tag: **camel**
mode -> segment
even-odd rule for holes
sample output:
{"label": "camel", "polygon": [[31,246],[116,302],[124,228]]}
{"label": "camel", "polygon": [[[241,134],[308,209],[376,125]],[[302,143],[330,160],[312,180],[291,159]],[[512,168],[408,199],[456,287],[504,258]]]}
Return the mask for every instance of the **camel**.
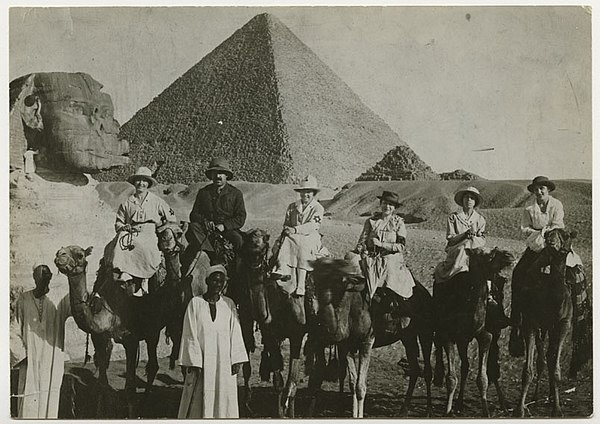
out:
{"label": "camel", "polygon": [[[488,382],[494,385],[498,398],[498,402],[501,410],[508,412],[508,403],[504,391],[500,382],[500,350],[499,343],[502,329],[506,328],[506,322],[491,311],[487,308],[486,313],[485,326],[485,330],[492,335],[487,362],[487,367],[486,371]],[[507,277],[497,274],[492,277],[491,284],[493,296],[497,301],[499,305],[503,305],[504,297],[504,287],[507,281]],[[437,387],[442,387],[444,378],[443,351],[442,347],[438,346],[435,353],[436,359],[436,368],[433,382]]]}
{"label": "camel", "polygon": [[[563,229],[554,229],[545,234],[546,246],[527,270],[528,285],[523,288],[522,295],[523,303],[529,306],[522,311],[522,332],[526,345],[525,360],[522,376],[522,385],[519,404],[514,412],[515,416],[524,417],[527,409],[525,402],[528,390],[534,376],[534,353],[537,348],[537,365],[538,383],[546,361],[548,366],[550,397],[553,406],[552,417],[562,416],[559,395],[559,385],[561,381],[561,372],[560,359],[566,338],[572,326],[573,306],[571,295],[571,290],[566,280],[566,262],[567,256],[571,250],[572,240],[576,235]],[[544,358],[544,337],[547,333],[549,341],[547,351]]]}
{"label": "camel", "polygon": [[[367,388],[366,384],[371,350],[375,340],[375,336],[369,311],[369,303],[365,292],[366,283],[363,275],[352,275],[353,266],[343,259],[320,258],[313,262],[313,274],[318,302],[317,325],[310,328],[314,352],[322,352],[328,345],[337,344],[340,357],[346,360],[350,383],[350,389],[353,400],[353,418],[362,418],[364,414],[364,402]],[[321,355],[317,355],[317,360],[309,378],[308,388],[310,397],[309,416],[314,416],[317,398],[324,376],[324,362]]]}
{"label": "camel", "polygon": [[[432,372],[430,362],[433,332],[433,318],[432,299],[429,293],[420,283],[416,282],[413,296],[407,303],[388,288],[379,289],[376,295],[383,299],[371,307],[365,288],[364,275],[356,273],[356,268],[347,260],[323,258],[315,261],[313,275],[318,301],[317,325],[309,327],[309,337],[315,345],[314,350],[317,354],[316,363],[309,379],[309,391],[311,395],[310,415],[314,414],[317,392],[320,388],[324,377],[324,357],[323,352],[326,346],[337,343],[340,359],[340,392],[342,391],[346,365],[350,380],[350,387],[353,398],[353,417],[363,417],[366,392],[366,383],[371,349],[391,344],[400,339],[404,344],[409,362],[409,383],[402,408],[402,413],[407,414],[417,379],[422,374],[418,361],[420,343],[424,359],[428,415],[432,413],[431,394]],[[381,304],[393,304],[390,314],[378,313],[378,305]]]}
{"label": "camel", "polygon": [[[448,362],[448,372],[446,376],[447,399],[445,412],[448,416],[453,413],[453,400],[457,385],[457,379],[455,366],[456,346],[461,360],[461,373],[460,388],[456,405],[456,412],[462,411],[464,391],[469,370],[468,345],[475,338],[478,343],[478,374],[476,379],[479,390],[483,415],[489,417],[489,411],[487,401],[488,375],[488,358],[493,337],[492,333],[486,328],[488,287],[487,280],[493,280],[514,263],[514,255],[498,248],[490,249],[466,249],[469,256],[469,271],[460,273],[440,285],[434,285],[434,302],[437,311],[436,346],[443,346]],[[441,376],[445,372],[441,349],[437,348],[436,376]],[[501,389],[499,395],[503,404],[504,398]],[[498,329],[493,330],[499,333]]]}
{"label": "camel", "polygon": [[[497,316],[490,312],[490,308],[487,308],[486,313],[485,328],[492,336],[487,363],[487,372],[488,382],[494,385],[498,398],[498,402],[501,410],[508,413],[508,405],[505,394],[500,382],[500,350],[499,343],[501,332],[507,325]],[[504,297],[504,288],[508,279],[505,277],[497,274],[492,277],[492,291],[493,297],[499,305],[503,305]],[[440,379],[440,382],[443,378],[443,374]],[[439,359],[441,364],[442,358]]]}
{"label": "camel", "polygon": [[181,333],[174,330],[178,327],[176,311],[180,310],[183,299],[183,291],[180,285],[179,240],[182,233],[181,229],[176,223],[163,226],[159,236],[159,248],[163,251],[166,276],[163,283],[155,292],[140,298],[127,296],[122,287],[114,281],[112,270],[102,259],[92,294],[87,291],[86,269],[88,264],[86,258],[91,253],[92,247],[85,249],[74,245],[61,248],[56,254],[55,263],[60,272],[67,276],[69,283],[70,302],[73,316],[78,327],[85,332],[90,334],[95,348],[94,361],[99,373],[99,382],[108,386],[107,372],[113,345],[111,339],[123,345],[126,352],[126,380],[125,387],[130,417],[135,416],[133,400],[136,390],[136,381],[135,370],[139,356],[139,340],[145,340],[147,345],[148,361],[146,366],[147,380],[145,387],[145,394],[150,392],[159,367],[156,350],[161,330],[166,326],[172,329],[171,334],[174,346],[179,346]]}
{"label": "camel", "polygon": [[[279,417],[295,417],[295,398],[301,362],[300,356],[303,339],[306,332],[306,325],[301,322],[294,309],[290,297],[275,286],[274,281],[268,279],[269,267],[268,259],[269,247],[269,235],[261,230],[251,230],[245,235],[244,244],[240,253],[242,275],[245,280],[241,286],[247,288],[253,319],[259,324],[263,341],[264,349],[261,356],[260,376],[263,381],[269,381],[272,372],[273,378],[273,385],[277,394],[277,413]],[[281,344],[287,338],[290,342],[290,359],[288,377],[284,388],[284,382],[282,374],[283,366],[283,358],[281,352]]]}
{"label": "camel", "polygon": [[[432,416],[433,410],[431,396],[432,369],[430,360],[432,348],[434,331],[434,320],[433,299],[429,292],[422,284],[415,280],[415,286],[413,290],[413,296],[407,300],[403,300],[400,296],[387,287],[379,287],[374,295],[382,299],[378,302],[372,302],[371,313],[375,336],[374,348],[390,345],[401,339],[406,352],[408,363],[408,370],[409,382],[404,401],[400,412],[403,416],[408,414],[414,390],[419,376],[423,376],[426,384],[427,400],[427,416]],[[418,361],[419,355],[419,347],[423,356],[424,370],[422,371]],[[380,308],[391,313],[379,313]]]}

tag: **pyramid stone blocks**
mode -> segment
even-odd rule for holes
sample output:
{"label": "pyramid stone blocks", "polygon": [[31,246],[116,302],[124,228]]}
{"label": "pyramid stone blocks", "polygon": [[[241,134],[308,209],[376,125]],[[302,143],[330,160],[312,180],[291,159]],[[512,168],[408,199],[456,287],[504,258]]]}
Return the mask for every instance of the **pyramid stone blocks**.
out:
{"label": "pyramid stone blocks", "polygon": [[150,164],[163,158],[166,162],[158,178],[165,183],[189,183],[205,180],[204,172],[212,156],[223,155],[229,159],[237,179],[253,182],[293,183],[307,174],[314,174],[323,185],[335,187],[353,180],[395,146],[407,146],[380,117],[370,110],[350,88],[279,20],[268,13],[256,16],[190,69],[123,125],[120,135],[129,140],[132,163],[127,167],[103,173],[98,177],[102,180],[125,179],[137,166]]}

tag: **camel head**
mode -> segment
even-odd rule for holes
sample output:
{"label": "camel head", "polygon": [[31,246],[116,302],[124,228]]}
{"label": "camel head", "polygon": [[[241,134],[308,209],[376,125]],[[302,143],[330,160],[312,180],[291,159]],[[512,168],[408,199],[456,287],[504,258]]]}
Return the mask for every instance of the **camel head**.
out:
{"label": "camel head", "polygon": [[269,305],[266,287],[268,268],[268,263],[269,241],[270,237],[268,233],[259,229],[253,229],[243,234],[243,244],[239,254],[240,255],[242,272],[245,278],[249,293],[249,299],[254,320],[261,324],[270,324],[272,317]]}
{"label": "camel head", "polygon": [[84,273],[88,264],[86,259],[91,253],[93,248],[91,246],[85,249],[75,245],[70,245],[72,246],[62,247],[57,252],[54,262],[60,272],[68,277],[70,276]]}
{"label": "camel head", "polygon": [[362,291],[366,284],[365,279],[360,270],[356,262],[353,258],[338,259],[325,257],[311,262],[313,269],[312,275],[315,283],[319,305],[326,305],[333,302],[335,304],[340,300],[346,291]]}
{"label": "camel head", "polygon": [[572,251],[572,241],[578,234],[574,231],[570,232],[564,229],[556,228],[545,233],[545,242],[546,248],[550,250],[553,253],[560,253],[567,254]]}
{"label": "camel head", "polygon": [[266,231],[259,229],[253,229],[244,234],[243,239],[243,245],[240,254],[244,263],[251,267],[256,268],[262,265],[262,263],[266,257],[269,249],[269,244],[270,236]]}
{"label": "camel head", "polygon": [[492,276],[497,275],[504,271],[508,270],[515,263],[515,256],[511,253],[505,250],[496,247],[492,249],[486,248],[465,249],[466,252],[469,257],[469,266],[471,270],[484,273],[487,279],[492,279]]}
{"label": "camel head", "polygon": [[183,231],[182,227],[178,224],[173,222],[168,222],[158,227],[156,231],[158,238],[158,244],[159,250],[165,253],[170,253],[177,252],[182,250],[181,240],[182,240]]}

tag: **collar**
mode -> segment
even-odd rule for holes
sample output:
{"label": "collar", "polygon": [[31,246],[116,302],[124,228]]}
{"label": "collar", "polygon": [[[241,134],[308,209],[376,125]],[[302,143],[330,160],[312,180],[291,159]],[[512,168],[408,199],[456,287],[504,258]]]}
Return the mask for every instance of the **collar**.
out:
{"label": "collar", "polygon": [[301,201],[302,200],[298,200],[295,202],[296,208],[298,211],[303,213],[305,211],[309,209],[313,208],[316,201],[316,200],[313,196],[313,198],[303,209]]}
{"label": "collar", "polygon": [[479,215],[477,211],[475,210],[474,209],[470,217],[467,216],[463,210],[460,210],[460,211],[456,213],[457,218],[461,221],[466,223],[471,222],[477,219]]}
{"label": "collar", "polygon": [[374,224],[379,221],[384,222],[394,222],[398,219],[401,218],[400,216],[394,213],[393,213],[387,217],[383,217],[382,213],[380,211],[376,212],[369,218],[372,224]]}
{"label": "collar", "polygon": [[[548,212],[548,209],[555,204],[555,198],[553,198],[550,194],[548,200],[546,207],[546,212]],[[534,198],[532,200],[531,207],[539,209],[541,212],[541,208],[534,196]]]}
{"label": "collar", "polygon": [[137,197],[136,198],[135,193],[129,196],[128,201],[130,202],[138,205],[148,201],[148,200],[152,193],[148,191],[144,200],[143,201],[139,201]]}
{"label": "collar", "polygon": [[228,182],[226,182],[226,183],[220,191],[218,189],[215,185],[211,183],[210,188],[211,186],[211,192],[214,194],[221,195],[229,190],[230,186]]}

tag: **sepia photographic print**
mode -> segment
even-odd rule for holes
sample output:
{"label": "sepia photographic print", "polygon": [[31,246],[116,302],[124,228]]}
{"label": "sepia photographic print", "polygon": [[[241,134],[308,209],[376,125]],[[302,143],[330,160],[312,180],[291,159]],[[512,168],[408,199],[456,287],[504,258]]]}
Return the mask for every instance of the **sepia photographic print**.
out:
{"label": "sepia photographic print", "polygon": [[5,386],[12,419],[371,418],[589,418],[593,415],[592,288],[592,7],[583,5],[492,6],[116,6],[8,6],[9,257],[10,363]]}

